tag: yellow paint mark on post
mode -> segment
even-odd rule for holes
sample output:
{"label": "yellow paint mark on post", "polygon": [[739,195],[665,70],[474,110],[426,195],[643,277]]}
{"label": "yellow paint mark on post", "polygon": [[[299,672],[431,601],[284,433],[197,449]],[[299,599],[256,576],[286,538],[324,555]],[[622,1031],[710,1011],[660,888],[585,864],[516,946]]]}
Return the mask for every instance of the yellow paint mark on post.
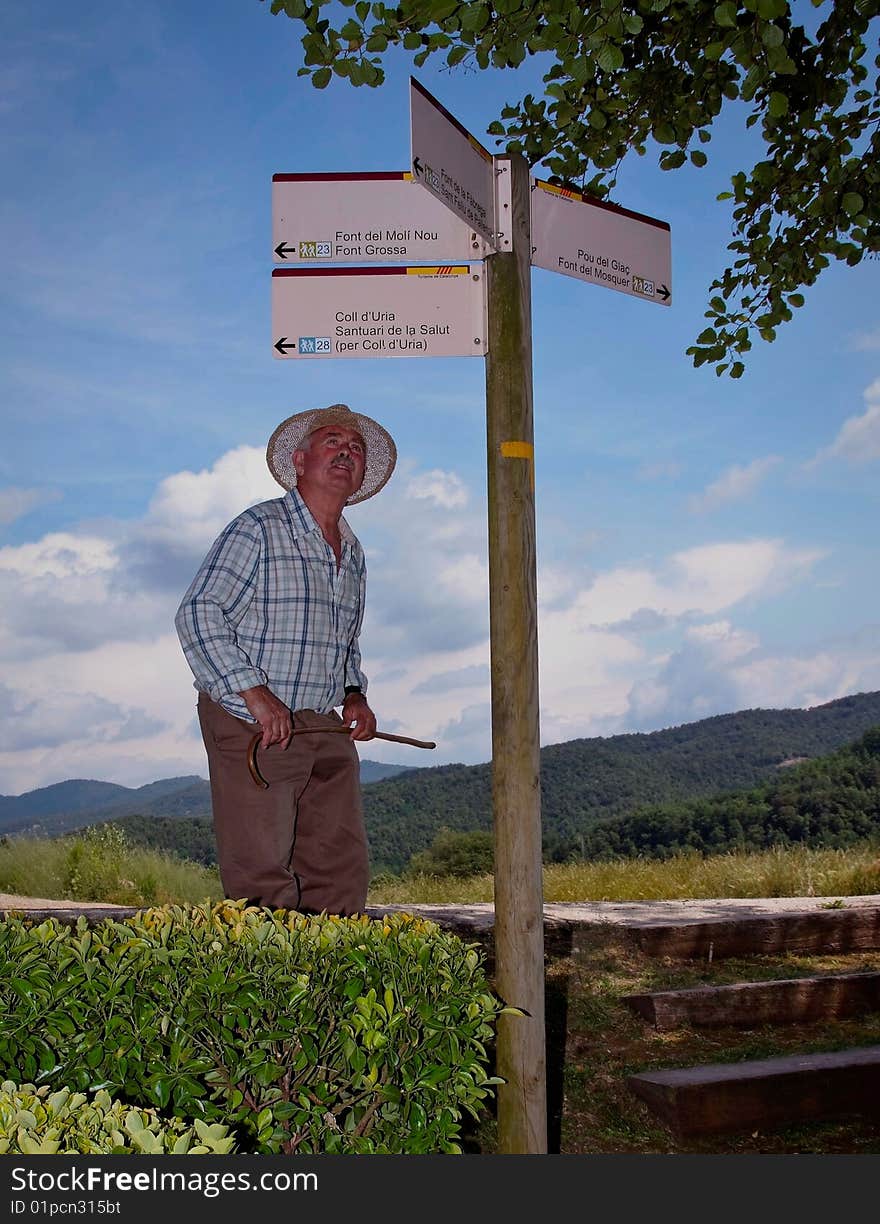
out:
{"label": "yellow paint mark on post", "polygon": [[535,486],[534,459],[534,446],[530,443],[519,441],[505,441],[500,444],[500,452],[503,457],[525,459],[530,463],[530,482],[532,491],[534,494]]}

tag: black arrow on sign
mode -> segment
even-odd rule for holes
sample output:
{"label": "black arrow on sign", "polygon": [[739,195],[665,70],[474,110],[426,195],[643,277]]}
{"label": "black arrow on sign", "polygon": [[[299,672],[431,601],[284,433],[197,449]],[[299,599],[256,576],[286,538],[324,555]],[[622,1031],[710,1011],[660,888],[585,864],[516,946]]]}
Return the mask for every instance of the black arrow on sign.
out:
{"label": "black arrow on sign", "polygon": [[292,254],[296,252],[296,246],[288,246],[283,240],[275,249],[275,254],[281,259],[287,259],[289,254]]}
{"label": "black arrow on sign", "polygon": [[665,302],[670,296],[670,292],[665,285],[661,285],[657,290],[657,292],[663,299]]}
{"label": "black arrow on sign", "polygon": [[422,166],[418,157],[413,160],[413,169],[417,177],[421,177],[422,173]]}
{"label": "black arrow on sign", "polygon": [[274,347],[283,357],[285,354],[285,350],[290,349],[296,349],[297,345],[296,342],[289,342],[286,337],[282,337],[275,343]]}

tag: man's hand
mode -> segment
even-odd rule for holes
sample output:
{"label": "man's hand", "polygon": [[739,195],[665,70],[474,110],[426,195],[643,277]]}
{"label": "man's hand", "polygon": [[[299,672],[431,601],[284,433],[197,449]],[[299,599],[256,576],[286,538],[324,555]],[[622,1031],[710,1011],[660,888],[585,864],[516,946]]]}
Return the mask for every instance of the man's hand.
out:
{"label": "man's hand", "polygon": [[376,718],[364,695],[360,693],[351,693],[345,699],[342,709],[342,718],[345,725],[351,728],[350,737],[356,740],[368,740],[373,738],[376,730]]}
{"label": "man's hand", "polygon": [[260,726],[263,732],[260,747],[264,749],[275,743],[281,743],[283,748],[287,748],[293,733],[293,721],[291,712],[265,684],[242,691],[240,694],[251,714]]}

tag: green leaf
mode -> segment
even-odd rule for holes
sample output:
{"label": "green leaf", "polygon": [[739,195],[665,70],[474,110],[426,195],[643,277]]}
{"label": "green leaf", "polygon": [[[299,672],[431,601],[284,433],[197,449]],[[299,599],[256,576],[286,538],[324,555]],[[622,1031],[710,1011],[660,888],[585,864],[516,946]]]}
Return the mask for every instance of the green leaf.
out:
{"label": "green leaf", "polygon": [[615,44],[606,44],[599,53],[597,57],[597,62],[604,72],[612,72],[616,71],[622,67],[624,63],[624,54],[621,48]]}
{"label": "green leaf", "polygon": [[774,48],[782,46],[784,39],[784,33],[777,25],[769,24],[764,26],[761,35],[763,44],[769,48]]}
{"label": "green leaf", "polygon": [[857,216],[864,210],[864,201],[862,196],[855,192],[847,192],[843,197],[841,203],[844,211],[850,216]]}
{"label": "green leaf", "polygon": [[683,165],[688,158],[684,150],[677,150],[672,152],[662,152],[660,159],[660,168],[665,171],[676,169]]}
{"label": "green leaf", "polygon": [[690,161],[696,166],[701,167],[707,165],[708,158],[706,154],[699,150],[693,150],[690,154]]}
{"label": "green leaf", "polygon": [[789,108],[789,100],[786,95],[777,91],[775,91],[770,94],[768,105],[769,114],[774,118],[780,118],[788,112]]}
{"label": "green leaf", "polygon": [[312,83],[315,88],[320,89],[326,88],[330,81],[332,76],[332,70],[327,67],[322,67],[316,71],[312,76]]}
{"label": "green leaf", "polygon": [[723,27],[730,28],[737,26],[737,11],[736,4],[730,0],[726,0],[715,8],[714,13],[715,24]]}
{"label": "green leaf", "polygon": [[461,28],[466,31],[477,32],[483,30],[489,21],[489,7],[483,3],[471,4],[464,8],[461,14]]}

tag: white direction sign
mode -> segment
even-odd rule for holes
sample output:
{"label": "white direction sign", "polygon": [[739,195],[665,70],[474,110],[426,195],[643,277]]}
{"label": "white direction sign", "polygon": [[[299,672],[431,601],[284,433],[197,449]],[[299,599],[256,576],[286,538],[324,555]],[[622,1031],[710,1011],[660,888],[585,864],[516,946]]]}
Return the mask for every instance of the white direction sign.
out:
{"label": "white direction sign", "polygon": [[275,262],[312,264],[382,262],[427,262],[436,264],[482,259],[487,252],[486,243],[475,230],[425,192],[417,189],[409,172],[274,174],[272,187],[273,247]]}
{"label": "white direction sign", "polygon": [[443,106],[414,79],[410,77],[411,141],[411,162],[414,179],[488,241],[493,251],[497,249],[497,232],[495,200],[495,172],[492,156]]}
{"label": "white direction sign", "polygon": [[671,233],[668,223],[534,179],[531,194],[532,264],[667,306],[671,303]]}
{"label": "white direction sign", "polygon": [[283,358],[484,356],[487,350],[486,339],[485,279],[482,265],[438,266],[382,266],[347,268],[278,268],[272,272],[272,322],[274,355]]}

